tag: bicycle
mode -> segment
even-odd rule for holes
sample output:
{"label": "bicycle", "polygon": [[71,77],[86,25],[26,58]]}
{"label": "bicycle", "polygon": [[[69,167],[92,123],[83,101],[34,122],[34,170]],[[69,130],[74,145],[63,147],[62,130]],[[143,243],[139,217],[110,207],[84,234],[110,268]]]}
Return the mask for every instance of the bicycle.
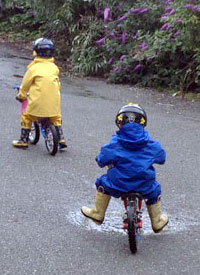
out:
{"label": "bicycle", "polygon": [[129,246],[132,253],[134,254],[137,252],[138,242],[141,238],[140,235],[142,228],[142,201],[143,199],[141,194],[133,192],[129,193],[126,193],[121,196],[122,201],[123,199],[125,209],[126,211],[123,217],[123,229],[128,231]]}
{"label": "bicycle", "polygon": [[45,143],[48,153],[53,156],[56,154],[59,148],[58,139],[59,141],[57,131],[55,127],[49,119],[50,118],[39,118],[38,120],[32,123],[31,128],[29,135],[29,142],[34,145],[36,145],[38,142],[40,137],[40,133],[41,133],[45,141]]}
{"label": "bicycle", "polygon": [[[49,118],[38,118],[38,120],[34,121],[31,126],[31,129],[29,135],[29,140],[30,144],[36,145],[38,142],[40,138],[40,133],[41,133],[45,141],[45,143],[48,153],[53,156],[57,153],[58,149],[61,149],[59,143],[59,137],[56,128],[50,120]],[[25,100],[21,102],[21,114],[25,111],[27,104],[27,100]],[[19,86],[13,86],[13,89],[19,91]]]}

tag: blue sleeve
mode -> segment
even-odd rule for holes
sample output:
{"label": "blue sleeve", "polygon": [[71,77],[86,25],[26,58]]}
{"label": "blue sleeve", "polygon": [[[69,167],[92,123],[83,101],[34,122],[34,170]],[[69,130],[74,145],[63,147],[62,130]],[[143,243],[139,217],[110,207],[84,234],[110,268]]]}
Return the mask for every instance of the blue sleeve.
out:
{"label": "blue sleeve", "polygon": [[115,135],[111,137],[110,143],[106,144],[105,145],[101,147],[101,151],[100,152],[96,158],[96,160],[99,166],[102,168],[110,164],[114,164],[115,163],[117,159],[116,152],[116,147],[117,143],[116,141],[116,137]]}
{"label": "blue sleeve", "polygon": [[166,153],[164,149],[160,146],[160,148],[155,158],[155,163],[160,164],[164,164],[166,160]]}

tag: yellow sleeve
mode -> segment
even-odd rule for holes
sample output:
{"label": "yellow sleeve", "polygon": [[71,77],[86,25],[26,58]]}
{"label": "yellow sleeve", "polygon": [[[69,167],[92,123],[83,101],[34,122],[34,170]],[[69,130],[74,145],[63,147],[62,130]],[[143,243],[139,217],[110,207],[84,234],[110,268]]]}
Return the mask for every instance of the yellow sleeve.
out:
{"label": "yellow sleeve", "polygon": [[25,74],[22,81],[19,92],[18,97],[21,99],[26,99],[27,97],[27,93],[28,93],[31,86],[33,82],[33,72],[32,74],[31,70],[28,70]]}
{"label": "yellow sleeve", "polygon": [[58,82],[59,92],[61,89],[61,84],[59,79],[58,77]]}
{"label": "yellow sleeve", "polygon": [[60,72],[60,71],[59,67],[55,64],[55,65],[57,69],[58,85],[60,91],[61,89],[61,84],[59,76]]}

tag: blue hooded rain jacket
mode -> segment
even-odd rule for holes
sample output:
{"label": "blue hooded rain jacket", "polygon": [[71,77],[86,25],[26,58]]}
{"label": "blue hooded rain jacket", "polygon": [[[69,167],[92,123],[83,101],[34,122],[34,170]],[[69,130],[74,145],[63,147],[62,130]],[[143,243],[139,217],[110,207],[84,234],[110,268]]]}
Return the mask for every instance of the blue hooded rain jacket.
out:
{"label": "blue hooded rain jacket", "polygon": [[98,178],[96,182],[97,187],[101,185],[110,189],[124,193],[132,191],[138,192],[144,195],[152,193],[160,184],[156,180],[156,173],[153,164],[162,164],[165,162],[166,156],[165,150],[163,149],[158,141],[154,141],[145,130],[143,126],[137,123],[127,123],[123,127],[112,136],[109,144],[102,146],[101,151],[96,159],[99,166],[104,167],[112,163],[115,167],[108,169],[107,174],[106,174]]}

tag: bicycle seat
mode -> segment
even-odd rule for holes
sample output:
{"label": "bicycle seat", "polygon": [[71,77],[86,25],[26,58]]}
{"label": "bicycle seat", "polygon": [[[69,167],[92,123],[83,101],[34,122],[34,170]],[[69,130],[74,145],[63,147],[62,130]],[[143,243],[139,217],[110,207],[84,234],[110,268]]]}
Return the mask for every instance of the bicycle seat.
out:
{"label": "bicycle seat", "polygon": [[121,199],[124,200],[128,198],[128,197],[137,198],[135,197],[142,199],[142,197],[143,199],[142,194],[132,191],[131,192],[125,193],[121,196]]}

